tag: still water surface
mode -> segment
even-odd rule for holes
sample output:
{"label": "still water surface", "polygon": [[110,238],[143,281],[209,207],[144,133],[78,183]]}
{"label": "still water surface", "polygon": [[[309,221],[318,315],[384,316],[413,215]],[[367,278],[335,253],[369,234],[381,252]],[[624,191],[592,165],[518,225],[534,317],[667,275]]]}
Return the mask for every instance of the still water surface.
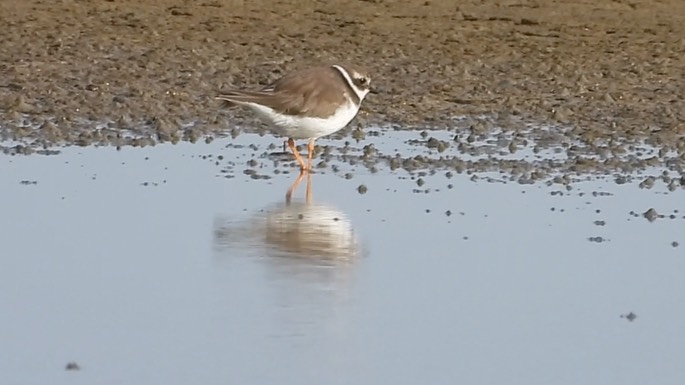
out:
{"label": "still water surface", "polygon": [[[303,178],[289,203],[285,196],[298,175],[284,172],[259,181],[237,171],[226,178],[221,166],[213,163],[219,153],[241,164],[251,156],[249,147],[226,147],[226,139],[207,144],[162,145],[149,148],[65,148],[59,155],[0,156],[0,196],[4,201],[0,223],[0,384],[410,384],[681,384],[685,379],[685,279],[685,249],[683,191],[668,192],[662,185],[649,190],[601,179],[577,184],[570,192],[557,186],[471,181],[468,175],[428,175],[421,187],[405,172],[354,170],[351,180],[330,171],[312,175],[310,203],[306,201],[307,178]],[[638,214],[650,208],[670,216],[650,222]],[[66,363],[76,361],[82,370],[65,371]],[[638,316],[632,322],[622,316],[632,312]],[[236,141],[256,140],[242,135]],[[369,191],[359,194],[362,183]]]}

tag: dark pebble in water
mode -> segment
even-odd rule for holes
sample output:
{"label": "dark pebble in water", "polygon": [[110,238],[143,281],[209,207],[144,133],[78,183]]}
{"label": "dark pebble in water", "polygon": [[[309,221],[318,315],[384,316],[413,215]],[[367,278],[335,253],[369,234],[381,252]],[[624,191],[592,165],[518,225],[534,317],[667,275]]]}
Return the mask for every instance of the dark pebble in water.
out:
{"label": "dark pebble in water", "polygon": [[256,180],[266,180],[271,178],[270,176],[266,175],[260,175],[256,173],[250,175],[250,178]]}
{"label": "dark pebble in water", "polygon": [[363,147],[363,157],[365,158],[369,158],[375,155],[376,155],[377,152],[374,145],[372,144],[370,144]]}
{"label": "dark pebble in water", "polygon": [[655,179],[653,176],[650,176],[640,183],[639,186],[641,188],[651,189],[654,185]]}
{"label": "dark pebble in water", "polygon": [[427,141],[426,146],[429,148],[437,149],[440,153],[444,152],[449,146],[449,142],[441,141],[432,137]]}
{"label": "dark pebble in water", "polygon": [[425,181],[421,178],[419,178],[416,183],[418,183],[416,184],[420,187],[424,185],[425,183]]}
{"label": "dark pebble in water", "polygon": [[365,137],[363,130],[357,128],[352,132],[352,136],[355,140],[359,141],[364,139]]}
{"label": "dark pebble in water", "polygon": [[627,319],[629,322],[633,322],[637,317],[636,313],[630,312],[628,314],[622,315],[619,317]]}
{"label": "dark pebble in water", "polygon": [[368,190],[367,186],[366,186],[362,184],[358,186],[357,190],[359,194],[365,194]]}
{"label": "dark pebble in water", "polygon": [[508,149],[511,154],[515,153],[517,149],[517,146],[515,142],[513,141],[512,140],[509,144]]}
{"label": "dark pebble in water", "polygon": [[70,371],[75,371],[80,370],[80,366],[76,362],[72,361],[66,364],[65,370]]}
{"label": "dark pebble in water", "polygon": [[658,217],[658,213],[652,208],[650,208],[650,209],[643,213],[643,215],[647,220],[651,222],[655,221]]}

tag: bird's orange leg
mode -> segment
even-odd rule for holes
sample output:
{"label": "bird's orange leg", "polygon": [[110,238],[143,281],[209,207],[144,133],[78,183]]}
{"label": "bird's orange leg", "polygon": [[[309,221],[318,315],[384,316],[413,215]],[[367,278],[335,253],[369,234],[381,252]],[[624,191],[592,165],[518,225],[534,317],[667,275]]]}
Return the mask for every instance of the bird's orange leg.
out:
{"label": "bird's orange leg", "polygon": [[312,168],[312,160],[315,147],[315,139],[310,139],[308,143],[308,168],[311,172]]}
{"label": "bird's orange leg", "polygon": [[307,168],[302,158],[297,150],[295,146],[294,140],[290,137],[288,140],[288,145],[291,150],[293,153],[298,163],[300,164],[301,170],[307,170]]}

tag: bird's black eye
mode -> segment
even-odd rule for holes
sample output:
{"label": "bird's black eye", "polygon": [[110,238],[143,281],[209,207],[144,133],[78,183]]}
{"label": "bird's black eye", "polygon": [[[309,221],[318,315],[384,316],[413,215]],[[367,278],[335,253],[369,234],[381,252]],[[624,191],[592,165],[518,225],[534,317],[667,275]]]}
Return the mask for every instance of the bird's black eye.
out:
{"label": "bird's black eye", "polygon": [[358,72],[351,72],[353,73],[349,73],[349,79],[350,79],[354,86],[360,90],[368,90],[370,87],[370,81],[371,81],[370,77]]}
{"label": "bird's black eye", "polygon": [[369,86],[369,78],[364,76],[360,76],[355,78],[354,77],[354,82],[357,86],[365,89],[366,88]]}

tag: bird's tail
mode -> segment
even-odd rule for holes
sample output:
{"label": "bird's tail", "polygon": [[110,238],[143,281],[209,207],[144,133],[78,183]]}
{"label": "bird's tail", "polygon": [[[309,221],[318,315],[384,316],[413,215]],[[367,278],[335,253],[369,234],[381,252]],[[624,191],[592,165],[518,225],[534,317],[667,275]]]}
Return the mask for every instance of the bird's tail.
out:
{"label": "bird's tail", "polygon": [[221,95],[215,97],[216,100],[220,100],[221,102],[221,107],[224,108],[230,108],[238,106],[238,104],[234,102],[229,99],[225,98]]}
{"label": "bird's tail", "polygon": [[227,91],[222,93],[215,97],[215,99],[222,101],[222,107],[227,108],[235,107],[240,105],[242,100],[242,95],[240,91]]}

